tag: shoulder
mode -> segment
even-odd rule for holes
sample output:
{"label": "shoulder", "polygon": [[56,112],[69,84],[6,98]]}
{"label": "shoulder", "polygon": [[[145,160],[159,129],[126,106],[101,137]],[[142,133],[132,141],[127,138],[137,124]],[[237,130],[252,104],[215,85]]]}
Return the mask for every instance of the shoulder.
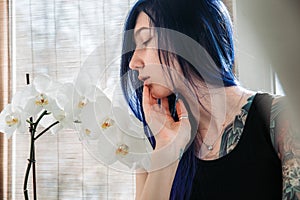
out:
{"label": "shoulder", "polygon": [[279,96],[277,95],[273,97],[272,101],[270,117],[270,131],[271,137],[273,144],[274,147],[281,156],[284,155],[287,150],[286,148],[292,144],[295,140],[295,132],[293,129],[294,127],[292,123],[290,123],[294,120],[292,118],[290,106],[289,106],[287,98],[284,96]]}
{"label": "shoulder", "polygon": [[288,101],[286,97],[287,96],[277,95],[270,95],[272,96],[272,100],[270,120],[271,122],[277,118],[284,115],[285,117],[289,117],[286,115],[288,112]]}

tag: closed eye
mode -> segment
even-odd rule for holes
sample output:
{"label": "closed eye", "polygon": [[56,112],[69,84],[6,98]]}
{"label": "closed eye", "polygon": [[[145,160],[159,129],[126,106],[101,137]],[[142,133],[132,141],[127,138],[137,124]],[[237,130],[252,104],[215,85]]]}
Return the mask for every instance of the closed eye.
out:
{"label": "closed eye", "polygon": [[143,43],[144,48],[145,47],[152,41],[153,37],[150,37],[149,39],[144,42]]}
{"label": "closed eye", "polygon": [[149,37],[149,39],[148,39],[140,44],[141,45],[137,45],[137,48],[144,48],[148,47],[149,43],[152,41],[153,37]]}

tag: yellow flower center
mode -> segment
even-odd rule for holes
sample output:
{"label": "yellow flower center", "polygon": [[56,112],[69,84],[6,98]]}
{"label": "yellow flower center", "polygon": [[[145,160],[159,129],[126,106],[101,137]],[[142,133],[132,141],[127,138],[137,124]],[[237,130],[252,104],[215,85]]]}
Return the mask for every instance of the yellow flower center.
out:
{"label": "yellow flower center", "polygon": [[113,121],[112,119],[108,118],[102,123],[101,127],[102,129],[106,129],[112,126],[114,122]]}
{"label": "yellow flower center", "polygon": [[126,144],[122,144],[120,145],[119,145],[115,153],[117,154],[115,155],[120,155],[124,156],[128,154],[129,152],[129,148]]}
{"label": "yellow flower center", "polygon": [[78,107],[81,108],[83,108],[85,106],[85,102],[81,101],[78,103]]}
{"label": "yellow flower center", "polygon": [[86,135],[90,135],[91,134],[91,130],[87,129],[85,129],[85,133]]}
{"label": "yellow flower center", "polygon": [[36,97],[35,104],[39,106],[44,106],[49,104],[48,100],[46,96],[47,95],[45,95],[42,93],[40,94]]}
{"label": "yellow flower center", "polygon": [[18,124],[19,120],[18,118],[12,115],[7,115],[5,119],[6,124],[10,127],[14,126],[14,125]]}
{"label": "yellow flower center", "polygon": [[82,109],[87,103],[87,99],[85,97],[81,97],[81,99],[78,104],[78,106],[77,104],[78,108]]}

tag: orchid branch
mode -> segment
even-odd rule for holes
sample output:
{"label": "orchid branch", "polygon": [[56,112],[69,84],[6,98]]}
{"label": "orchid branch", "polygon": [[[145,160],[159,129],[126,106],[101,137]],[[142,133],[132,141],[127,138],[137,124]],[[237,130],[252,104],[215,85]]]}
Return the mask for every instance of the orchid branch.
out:
{"label": "orchid branch", "polygon": [[37,198],[36,185],[36,181],[35,156],[35,141],[54,126],[60,122],[58,121],[54,122],[35,137],[35,134],[39,123],[43,117],[49,114],[50,113],[46,111],[48,110],[46,110],[42,112],[38,119],[34,122],[33,123],[33,118],[31,116],[29,120],[26,121],[30,124],[29,129],[29,131],[31,135],[30,156],[29,160],[28,158],[28,163],[25,176],[24,183],[23,187],[25,200],[29,200],[28,193],[27,185],[28,183],[29,174],[32,166],[33,180],[33,194],[34,200],[38,199]]}
{"label": "orchid branch", "polygon": [[45,133],[49,130],[54,126],[58,124],[60,122],[58,121],[55,122],[45,129],[34,138],[34,140],[36,140]]}

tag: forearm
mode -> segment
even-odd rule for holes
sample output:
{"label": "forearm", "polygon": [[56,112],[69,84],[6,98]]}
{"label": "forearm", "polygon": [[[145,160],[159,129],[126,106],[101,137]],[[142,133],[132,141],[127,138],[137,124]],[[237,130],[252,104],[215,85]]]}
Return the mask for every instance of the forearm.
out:
{"label": "forearm", "polygon": [[178,160],[163,168],[147,173],[145,181],[142,189],[137,193],[136,200],[146,200],[150,199],[163,200],[167,200],[169,199],[173,181],[175,176],[179,161]]}

